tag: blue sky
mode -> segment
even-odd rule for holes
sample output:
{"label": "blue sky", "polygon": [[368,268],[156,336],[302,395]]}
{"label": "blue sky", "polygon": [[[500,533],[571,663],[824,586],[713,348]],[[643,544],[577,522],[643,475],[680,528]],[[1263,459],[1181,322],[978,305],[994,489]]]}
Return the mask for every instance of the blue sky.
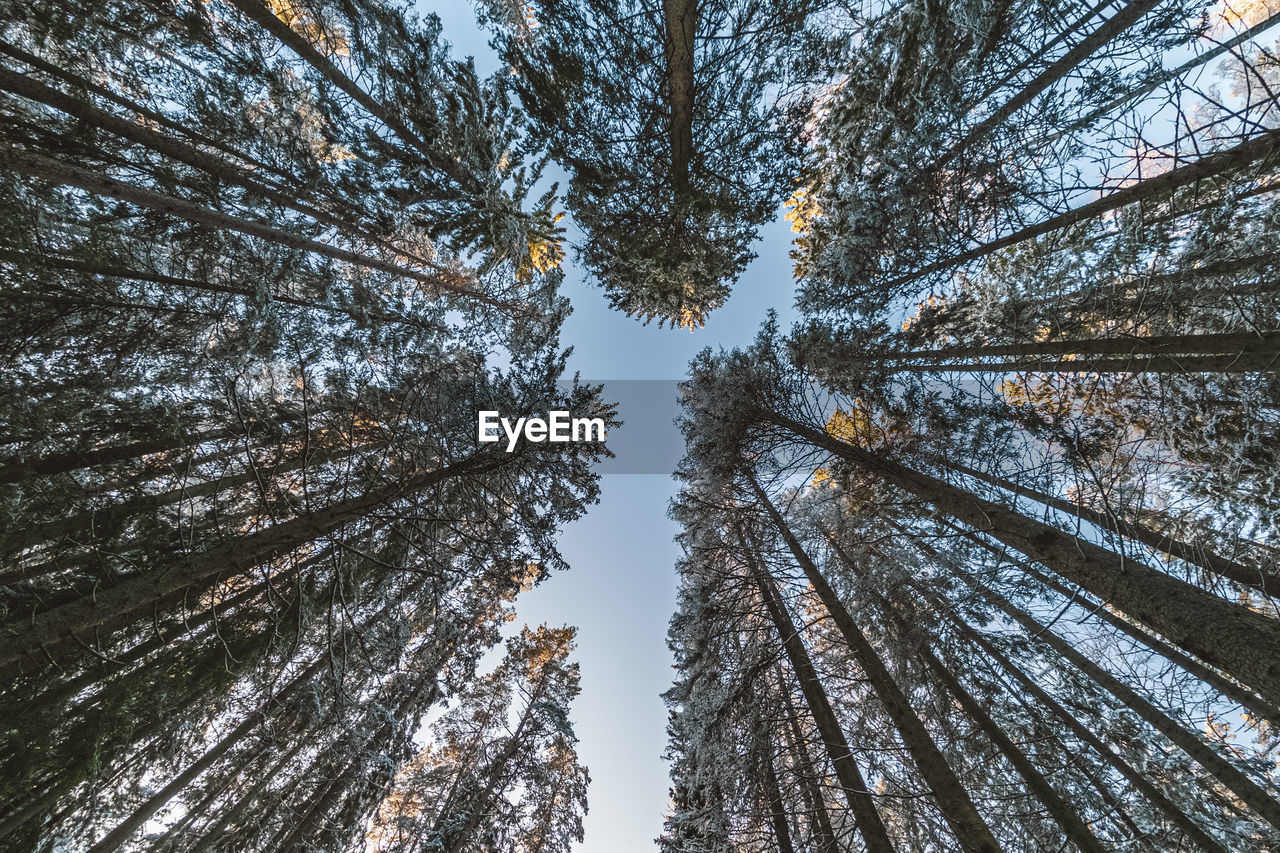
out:
{"label": "blue sky", "polygon": [[[666,712],[659,695],[671,684],[670,656],[664,640],[675,594],[676,527],[665,515],[676,485],[669,476],[651,474],[617,474],[603,476],[601,502],[565,531],[560,543],[573,570],[551,578],[519,601],[520,622],[579,625],[578,657],[583,671],[583,691],[572,714],[581,740],[580,755],[592,774],[584,851],[599,853],[652,849],[667,803],[667,768],[660,756],[665,746]],[[779,216],[756,247],[759,256],[738,283],[728,303],[710,317],[707,327],[697,332],[646,327],[609,309],[601,292],[586,281],[580,270],[570,268],[565,290],[575,308],[561,339],[575,348],[570,365],[588,379],[680,379],[693,355],[705,346],[734,346],[749,343],[769,307],[777,307],[785,325],[791,320],[790,228]],[[624,428],[629,412],[621,410]]]}
{"label": "blue sky", "polygon": [[[571,624],[579,626],[577,659],[581,662],[583,690],[572,713],[580,740],[580,754],[592,777],[583,853],[617,853],[651,849],[661,829],[669,782],[664,761],[666,711],[659,697],[671,681],[670,657],[665,640],[675,594],[676,527],[665,515],[676,485],[668,475],[614,474],[603,477],[601,502],[565,531],[560,544],[573,570],[553,577],[520,599],[518,624]],[[575,349],[569,365],[587,380],[681,379],[691,358],[702,348],[748,344],[770,307],[778,309],[784,329],[794,318],[789,225],[779,216],[755,247],[758,257],[736,285],[727,304],[712,314],[706,327],[696,332],[647,327],[608,308],[603,295],[570,260],[564,291],[575,308],[562,333],[562,343]],[[463,0],[425,0],[418,8],[438,14],[456,56],[474,56],[481,74],[497,69],[485,36],[476,30],[471,5]]]}

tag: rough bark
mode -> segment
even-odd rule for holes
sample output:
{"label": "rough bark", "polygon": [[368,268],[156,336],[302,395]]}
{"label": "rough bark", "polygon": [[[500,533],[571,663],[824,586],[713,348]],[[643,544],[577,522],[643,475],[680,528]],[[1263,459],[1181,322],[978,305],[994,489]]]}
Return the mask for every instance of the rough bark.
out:
{"label": "rough bark", "polygon": [[664,42],[670,113],[671,178],[676,203],[680,204],[687,199],[690,189],[689,175],[693,151],[694,69],[694,42],[697,20],[697,0],[662,0],[665,35]]}
{"label": "rough bark", "polygon": [[486,295],[452,283],[437,273],[427,273],[297,235],[271,226],[237,217],[204,207],[189,201],[160,193],[50,158],[24,151],[6,143],[0,143],[0,154],[13,172],[79,188],[108,198],[112,198],[205,226],[232,231],[358,266],[413,280],[475,301],[509,310],[513,307]]}
{"label": "rough bark", "polygon": [[894,849],[876,809],[870,792],[855,761],[843,731],[796,628],[779,597],[773,582],[743,542],[742,552],[794,672],[799,685],[816,723],[829,759],[856,819],[858,828],[869,853],[894,853]]}
{"label": "rough bark", "polygon": [[910,469],[894,461],[839,440],[824,432],[764,409],[756,409],[761,418],[876,475],[918,497],[972,529],[981,531],[1045,566],[1158,633],[1174,645],[1225,672],[1275,705],[1280,699],[1280,622],[1225,600],[1181,580],[925,474]]}
{"label": "rough bark", "polygon": [[155,610],[181,601],[193,591],[203,589],[220,576],[244,572],[274,556],[290,552],[303,543],[319,539],[375,509],[458,476],[479,476],[508,462],[474,455],[452,465],[337,502],[304,516],[279,523],[213,550],[186,556],[167,569],[158,569],[128,580],[97,594],[92,601],[81,600],[48,611],[18,625],[7,625],[8,641],[0,649],[0,676],[11,677],[22,671],[25,662],[38,670],[44,662],[55,662],[89,640],[123,627]]}
{"label": "rough bark", "polygon": [[760,506],[767,514],[834,622],[881,703],[923,778],[936,799],[938,808],[951,827],[964,850],[999,853],[1000,847],[963,786],[877,652],[790,529],[767,495],[753,477],[748,477],[748,482]]}

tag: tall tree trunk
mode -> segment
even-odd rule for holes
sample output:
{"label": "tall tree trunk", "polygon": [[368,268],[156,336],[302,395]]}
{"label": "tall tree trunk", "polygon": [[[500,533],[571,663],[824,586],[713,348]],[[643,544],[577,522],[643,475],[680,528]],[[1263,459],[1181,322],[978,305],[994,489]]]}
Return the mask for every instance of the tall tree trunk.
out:
{"label": "tall tree trunk", "polygon": [[1144,15],[1159,4],[1160,0],[1128,0],[1119,11],[1029,82],[1013,97],[970,129],[962,139],[950,147],[930,168],[939,169],[958,155],[966,154],[969,146],[984,136],[1055,83],[1063,79],[1084,60],[1134,24]]}
{"label": "tall tree trunk", "polygon": [[671,178],[676,204],[681,205],[688,199],[690,191],[689,175],[693,149],[693,116],[695,97],[694,58],[694,43],[697,21],[697,0],[662,0],[665,35],[664,44],[670,113]]}
{"label": "tall tree trunk", "polygon": [[[332,664],[328,654],[322,651],[306,668],[292,678],[287,685],[271,695],[217,743],[173,778],[170,782],[150,797],[129,816],[92,847],[89,853],[108,853],[117,849],[158,811],[197,778],[247,738],[250,733],[284,706],[297,693],[310,685],[319,674]],[[385,604],[362,621],[360,629],[365,629],[384,618],[396,606],[394,601]],[[421,588],[427,581],[419,580],[412,585],[412,589]]]}
{"label": "tall tree trunk", "polygon": [[0,483],[14,483],[33,476],[51,476],[112,463],[126,461],[161,452],[191,448],[207,442],[228,438],[237,435],[237,431],[229,429],[212,429],[188,434],[178,431],[157,438],[91,449],[60,452],[37,458],[19,457],[0,463]]}
{"label": "tall tree trunk", "polygon": [[161,607],[176,603],[195,590],[202,590],[219,576],[246,571],[266,560],[331,533],[373,510],[460,476],[477,476],[510,463],[506,460],[477,454],[439,470],[419,474],[401,483],[395,483],[368,493],[339,501],[307,515],[277,524],[210,551],[189,555],[167,569],[158,569],[125,581],[98,594],[93,601],[80,600],[38,615],[22,624],[6,626],[10,639],[0,650],[0,677],[11,677],[22,670],[24,663],[30,661],[36,669],[44,662],[55,662],[78,647],[86,636],[96,637],[123,627]]}
{"label": "tall tree trunk", "polygon": [[895,277],[884,284],[885,288],[892,288],[937,272],[944,271],[1011,246],[1092,218],[1127,205],[1159,196],[1208,178],[1223,174],[1271,157],[1280,138],[1280,129],[1270,129],[1234,147],[1205,156],[1196,161],[1107,194],[1101,198],[1010,234],[958,253],[944,260],[928,264],[913,272]]}
{"label": "tall tree trunk", "polygon": [[69,538],[79,544],[85,544],[94,540],[96,531],[105,530],[109,536],[129,519],[142,514],[151,514],[171,504],[212,496],[269,478],[350,457],[366,450],[377,449],[382,444],[366,445],[353,445],[296,457],[271,466],[253,467],[246,471],[150,495],[143,495],[98,509],[88,510],[67,518],[30,525],[0,540],[0,552],[13,553],[44,542],[56,543]]}
{"label": "tall tree trunk", "polygon": [[1074,516],[1107,531],[1135,540],[1159,552],[1168,554],[1205,570],[1272,596],[1280,596],[1280,578],[1260,568],[1253,568],[1221,556],[1206,548],[1184,542],[1171,535],[1165,535],[1111,513],[1106,513],[1042,492],[1000,476],[986,473],[960,463],[928,455],[929,460],[952,470],[1006,490],[1017,496],[1023,496],[1052,508]]}
{"label": "tall tree trunk", "polygon": [[[919,651],[921,657],[945,687],[1026,782],[1028,788],[1043,804],[1071,841],[1079,850],[1091,853],[1107,853],[1106,848],[1065,800],[1056,792],[1048,781],[989,714],[979,701],[974,698],[928,646],[922,644]],[[881,611],[896,622],[900,635],[906,636],[905,626],[885,597],[875,594]],[[856,572],[856,565],[838,544],[835,537],[821,529],[824,538],[849,569]]]}
{"label": "tall tree trunk", "polygon": [[837,853],[835,833],[819,783],[821,772],[809,753],[804,736],[801,730],[799,717],[779,664],[775,670],[778,681],[778,690],[782,698],[787,719],[787,731],[794,757],[793,761],[810,813],[811,834],[816,853]]}
{"label": "tall tree trunk", "polygon": [[756,560],[740,533],[742,555],[760,591],[761,596],[814,718],[828,755],[869,853],[894,853],[894,848],[875,808],[873,800],[815,669],[796,628],[779,597],[773,582]]}
{"label": "tall tree trunk", "polygon": [[[1133,103],[1155,91],[1161,86],[1211,62],[1226,53],[1255,38],[1280,22],[1280,14],[1273,14],[1255,25],[1172,69],[1164,72],[1134,89],[1124,92],[1095,110],[1086,117],[1072,123],[1077,127],[1092,127],[1097,120],[1128,104]],[[1063,130],[1037,142],[1035,148],[1053,142],[1070,131]]]}
{"label": "tall tree trunk", "polygon": [[785,803],[783,799],[776,770],[773,763],[772,744],[769,744],[762,761],[762,773],[769,816],[778,853],[795,853]]}
{"label": "tall tree trunk", "polygon": [[[246,739],[269,714],[268,706],[264,705],[250,714],[216,744],[144,802],[128,817],[90,848],[89,853],[109,853],[118,849],[157,812],[206,770]],[[273,703],[288,699],[292,694],[304,687],[329,664],[327,657],[322,655],[269,700]]]}
{"label": "tall tree trunk", "polygon": [[1094,662],[999,593],[965,573],[953,570],[953,574],[982,595],[1021,626],[1031,637],[1045,644],[1103,689],[1118,699],[1138,716],[1185,752],[1271,825],[1280,830],[1280,801],[1275,800],[1258,784],[1220,755],[1198,736],[1162,712],[1128,685]]}
{"label": "tall tree trunk", "polygon": [[[14,721],[20,717],[57,719],[60,711],[73,710],[62,706],[95,682],[103,681],[128,667],[132,666],[168,644],[172,638],[164,635],[157,625],[147,638],[107,661],[94,661],[79,674],[23,701],[12,712]],[[332,555],[334,549],[326,548],[315,556],[302,561],[279,575],[259,581],[230,597],[214,602],[199,612],[182,620],[180,629],[186,636],[193,636],[196,632],[218,619],[226,619],[226,610],[236,608],[266,592],[269,588],[301,572]],[[287,603],[283,611],[278,611],[280,616],[285,616],[297,606],[299,600],[295,598]],[[0,711],[4,711],[8,705],[0,704]],[[218,649],[219,653],[225,654],[225,649]]]}
{"label": "tall tree trunk", "polygon": [[376,100],[346,75],[327,57],[321,53],[304,37],[275,15],[269,6],[260,0],[227,0],[230,4],[296,54],[328,81],[354,100],[371,115],[381,122],[403,141],[418,151],[428,162],[448,175],[468,192],[480,192],[477,182],[448,157],[432,148],[407,126],[390,108]]}
{"label": "tall tree trunk", "polygon": [[[1240,704],[1254,716],[1265,720],[1280,721],[1280,710],[1196,660],[1115,614],[1101,602],[1093,600],[1088,594],[1074,591],[1052,578],[1027,565],[1020,569],[1068,600],[1077,602],[1092,615],[1100,619],[1211,686],[1223,695]],[[1001,550],[972,532],[960,530],[963,535],[995,554],[1003,556]]]}
{"label": "tall tree trunk", "polygon": [[[341,799],[349,794],[353,785],[368,784],[371,769],[364,766],[357,757],[344,765],[340,773],[318,789],[287,837],[271,848],[282,853],[299,853],[324,846],[319,835],[323,832],[325,821]],[[358,754],[377,748],[386,749],[406,721],[407,716],[417,717],[416,708],[430,708],[440,697],[440,692],[433,672],[429,679],[421,676],[419,683],[405,696],[395,710],[394,719],[385,720],[358,748]]]}
{"label": "tall tree trunk", "polygon": [[980,363],[974,362],[960,363],[904,364],[892,368],[897,372],[924,373],[997,373],[1020,372],[1078,374],[1084,373],[1169,374],[1212,373],[1247,373],[1272,371],[1280,362],[1280,348],[1263,351],[1225,355],[1213,355],[1130,357],[1050,360],[1028,359]]}
{"label": "tall tree trunk", "polygon": [[1113,602],[1122,611],[1158,633],[1173,644],[1236,678],[1273,704],[1280,700],[1280,621],[1224,600],[1188,583],[949,484],[766,409],[756,409],[759,416],[917,496],[971,528],[983,532],[1045,566],[1103,600]]}
{"label": "tall tree trunk", "polygon": [[271,164],[248,155],[227,144],[224,140],[206,135],[162,113],[149,108],[89,79],[57,66],[10,43],[0,40],[0,53],[7,55],[54,78],[70,83],[74,90],[87,92],[123,108],[157,126],[165,127],[202,145],[229,155],[247,164],[257,173],[271,173],[291,183],[299,190],[305,188],[297,177],[275,167]]}
{"label": "tall tree trunk", "polygon": [[[311,744],[300,738],[265,772],[258,775],[249,789],[243,793],[232,807],[225,807],[218,813],[216,822],[201,830],[201,834],[190,849],[190,853],[209,853],[222,838],[222,833],[247,811],[263,788],[276,779],[283,768],[287,766],[303,748]],[[151,847],[150,853],[169,853],[176,848],[163,846],[164,837]],[[192,840],[187,838],[184,843]]]}
{"label": "tall tree trunk", "polygon": [[958,779],[877,652],[854,621],[851,615],[807,553],[754,477],[748,474],[746,478],[760,506],[767,514],[834,622],[884,708],[926,783],[934,795],[939,809],[956,835],[963,849],[988,853],[999,853],[1000,847],[963,786]]}
{"label": "tall tree trunk", "polygon": [[956,627],[960,635],[983,651],[1017,682],[1036,703],[1069,729],[1073,736],[1093,749],[1099,757],[1118,772],[1166,817],[1183,832],[1186,837],[1207,853],[1229,853],[1225,847],[1210,836],[1145,776],[1137,770],[1051,696],[1036,682],[978,632],[962,620],[940,601],[935,599],[933,603],[938,612]]}
{"label": "tall tree trunk", "polygon": [[[97,261],[84,261],[46,254],[37,255],[0,249],[0,260],[29,263],[53,269],[62,269],[81,272],[87,275],[161,284],[184,289],[226,294],[251,298],[257,295],[255,289],[203,279],[193,279],[168,275],[157,272]],[[276,292],[270,295],[273,301],[360,320],[360,316],[349,310],[323,302],[291,296]],[[411,318],[371,307],[363,313],[367,318],[384,322],[418,324]]]}
{"label": "tall tree trunk", "polygon": [[994,720],[979,701],[968,692],[951,671],[937,657],[927,646],[920,649],[920,654],[929,668],[990,740],[1017,771],[1035,797],[1040,800],[1071,843],[1084,853],[1107,853],[1107,849],[1075,811],[1058,793],[1024,753]]}
{"label": "tall tree trunk", "polygon": [[13,172],[76,187],[108,198],[112,198],[202,225],[241,233],[281,245],[362,267],[417,281],[436,289],[449,292],[471,300],[510,311],[514,307],[484,294],[452,283],[436,273],[426,273],[363,254],[339,248],[267,225],[233,216],[175,197],[166,195],[57,160],[22,150],[7,143],[0,143],[0,154]]}
{"label": "tall tree trunk", "polygon": [[[533,709],[541,699],[546,685],[545,674],[531,693],[518,722],[502,752],[491,761],[485,771],[480,789],[468,796],[461,806],[467,816],[460,827],[449,833],[442,832],[443,842],[443,853],[462,853],[486,816],[494,798],[500,794],[505,786],[499,784],[508,765],[524,745],[522,738],[532,716]],[[447,802],[447,813],[443,811],[437,823],[439,829],[454,810]]]}
{"label": "tall tree trunk", "polygon": [[249,176],[240,168],[169,135],[159,133],[138,122],[118,117],[31,78],[0,67],[0,88],[54,108],[73,117],[212,175],[229,184],[241,187],[260,197],[296,211],[338,231],[374,244],[397,255],[404,255],[460,285],[465,283],[457,274],[435,262],[388,242],[352,221],[349,213],[345,215],[318,208],[289,193]]}
{"label": "tall tree trunk", "polygon": [[928,350],[895,350],[877,351],[870,357],[874,362],[970,358],[985,358],[1009,356],[1038,358],[1057,355],[1086,355],[1115,354],[1127,356],[1149,356],[1166,355],[1172,357],[1211,354],[1234,355],[1259,353],[1274,354],[1280,350],[1280,333],[1240,333],[1086,338],[1071,340],[947,346]]}

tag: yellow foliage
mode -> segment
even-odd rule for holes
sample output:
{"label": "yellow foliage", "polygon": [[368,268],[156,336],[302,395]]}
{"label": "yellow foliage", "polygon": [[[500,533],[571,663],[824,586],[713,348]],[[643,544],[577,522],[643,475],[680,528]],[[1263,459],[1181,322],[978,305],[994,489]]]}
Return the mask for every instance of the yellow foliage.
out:
{"label": "yellow foliage", "polygon": [[543,667],[551,663],[565,660],[574,647],[575,628],[566,626],[561,628],[553,628],[540,624],[536,629],[522,628],[521,639],[527,644],[526,663],[528,676],[532,681],[539,676]]}
{"label": "yellow foliage", "polygon": [[[838,408],[825,425],[825,433],[844,443],[868,449],[883,443],[886,436],[885,430],[874,422],[861,400],[855,400],[851,412]],[[815,470],[812,483],[815,487],[832,484],[830,471],[826,467]]]}
{"label": "yellow foliage", "polygon": [[822,213],[819,203],[812,196],[811,187],[801,186],[786,203],[788,211],[785,215],[785,219],[790,222],[792,231],[796,233],[806,233],[811,229],[811,225]]}
{"label": "yellow foliage", "polygon": [[[918,303],[916,313],[908,318],[903,322],[901,327],[902,331],[907,331],[918,322],[921,314],[925,308],[935,308],[944,304],[948,301],[942,297],[932,294],[923,301]],[[943,338],[943,343],[950,343],[950,337],[948,336]]]}
{"label": "yellow foliage", "polygon": [[348,42],[342,33],[323,26],[306,10],[294,5],[290,0],[267,0],[267,4],[273,14],[295,32],[307,39],[314,47],[327,55],[350,56],[350,51]]}
{"label": "yellow foliage", "polygon": [[528,252],[517,273],[522,280],[527,279],[535,273],[546,273],[560,266],[565,257],[563,242],[562,229],[554,226],[564,217],[565,213],[557,213],[552,220],[552,227],[545,232],[531,237],[528,244]]}
{"label": "yellow foliage", "polygon": [[1238,24],[1243,25],[1241,29],[1252,27],[1280,11],[1280,0],[1224,0],[1216,11],[1221,23],[1233,28]]}

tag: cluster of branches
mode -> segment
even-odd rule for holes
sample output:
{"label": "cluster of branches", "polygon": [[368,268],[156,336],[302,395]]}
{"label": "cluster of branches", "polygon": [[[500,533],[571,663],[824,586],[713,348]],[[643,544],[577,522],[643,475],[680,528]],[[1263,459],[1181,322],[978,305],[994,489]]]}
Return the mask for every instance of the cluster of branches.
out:
{"label": "cluster of branches", "polygon": [[[361,850],[377,814],[398,828],[379,842],[384,850],[565,850],[581,832],[585,780],[565,713],[577,689],[569,629],[528,631],[493,675],[475,675],[521,591],[564,565],[553,537],[597,497],[593,444],[487,453],[475,440],[475,411],[567,411],[614,420],[595,388],[561,380],[560,233],[549,195],[527,204],[538,170],[522,166],[521,120],[501,77],[487,82],[447,53],[434,18],[421,21],[382,2],[143,1],[6,4],[0,22],[0,217],[0,637],[0,846],[7,850]],[[463,746],[450,729],[422,748],[425,715],[473,683],[484,683],[492,720]],[[460,797],[399,809],[406,769],[447,776]],[[505,731],[507,708],[523,722]]]}
{"label": "cluster of branches", "polygon": [[[1171,324],[1151,316],[1168,310],[1176,323],[1202,332],[1247,327],[1237,313],[1215,318],[1213,309],[1268,295],[1273,250],[1257,226],[1270,220],[1277,134],[1276,58],[1269,46],[1276,20],[1267,4],[1153,2],[1073,3],[907,3],[869,10],[837,81],[815,106],[814,162],[791,216],[800,235],[796,252],[801,307],[824,329],[866,328],[930,297],[953,305],[955,334],[963,344],[997,338],[1004,344],[1109,334],[1157,334]],[[1107,310],[1132,316],[1129,328],[1093,327],[1089,314]]]}
{"label": "cluster of branches", "polygon": [[799,147],[792,127],[805,111],[796,107],[835,35],[816,26],[819,19],[832,18],[835,5],[819,0],[785,3],[772,0],[542,0],[532,3],[486,0],[477,4],[498,34],[496,43],[515,76],[514,85],[538,135],[571,176],[568,204],[585,236],[578,254],[617,309],[648,322],[691,328],[703,325],[708,314],[724,302],[735,279],[753,256],[750,247],[760,226],[773,218],[799,175]]}
{"label": "cluster of branches", "polygon": [[671,851],[781,850],[1271,850],[1279,843],[1280,571],[1277,566],[1280,322],[1276,293],[1276,58],[1263,42],[1273,22],[1270,6],[1136,1],[1092,5],[1029,3],[874,4],[861,18],[842,73],[813,109],[814,161],[793,210],[802,321],[785,339],[770,320],[751,349],[698,356],[684,390],[687,453],[674,517],[684,525],[681,596],[670,634],[680,676],[670,694],[674,801],[662,843]]}
{"label": "cluster of branches", "polygon": [[[674,804],[661,843],[670,851],[923,850],[1143,850],[1268,851],[1280,840],[1280,783],[1275,760],[1280,722],[1280,612],[1274,541],[1250,541],[1215,524],[1218,518],[1135,513],[1126,479],[1140,464],[1100,466],[1032,432],[1003,400],[993,404],[955,387],[873,400],[817,392],[813,377],[788,362],[786,347],[770,324],[750,350],[699,356],[684,388],[687,455],[673,515],[683,526],[680,594],[670,636],[679,673],[669,701]],[[1090,490],[1106,509],[1094,510],[1083,495]]]}

